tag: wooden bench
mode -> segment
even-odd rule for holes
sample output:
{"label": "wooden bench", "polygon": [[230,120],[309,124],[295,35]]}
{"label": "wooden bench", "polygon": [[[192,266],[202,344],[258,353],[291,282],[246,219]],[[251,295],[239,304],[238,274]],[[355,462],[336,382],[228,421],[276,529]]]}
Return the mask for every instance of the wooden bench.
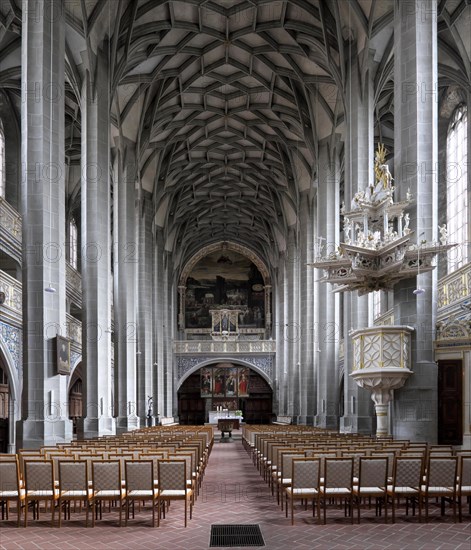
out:
{"label": "wooden bench", "polygon": [[276,420],[272,422],[273,424],[278,425],[288,425],[292,424],[292,417],[290,416],[277,416]]}

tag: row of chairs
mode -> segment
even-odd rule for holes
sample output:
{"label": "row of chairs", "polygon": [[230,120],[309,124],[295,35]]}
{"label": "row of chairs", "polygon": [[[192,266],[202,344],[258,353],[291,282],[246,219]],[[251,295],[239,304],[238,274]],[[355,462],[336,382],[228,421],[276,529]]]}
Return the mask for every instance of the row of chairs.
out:
{"label": "row of chairs", "polygon": [[51,503],[51,521],[54,526],[56,507],[59,511],[59,527],[61,526],[62,514],[70,520],[70,506],[72,502],[80,504],[80,510],[84,506],[86,514],[86,525],[88,526],[89,512],[92,511],[92,527],[98,514],[102,517],[102,503],[108,502],[119,509],[119,525],[122,526],[122,512],[126,509],[125,520],[126,524],[136,501],[151,503],[152,513],[152,525],[155,526],[155,513],[157,509],[157,525],[171,500],[183,500],[185,511],[184,522],[186,527],[189,507],[191,520],[195,491],[194,480],[189,479],[188,462],[182,458],[158,459],[156,472],[152,460],[125,460],[123,473],[120,460],[95,460],[91,462],[91,480],[89,476],[87,462],[83,460],[62,460],[58,462],[58,483],[55,482],[54,462],[48,458],[42,461],[25,461],[25,472],[24,483],[21,482],[18,460],[0,461],[0,500],[2,504],[2,519],[8,519],[10,502],[16,502],[17,522],[20,527],[22,510],[24,510],[24,526],[27,527],[29,506],[33,508],[33,519],[39,519],[39,502]]}
{"label": "row of chairs", "polygon": [[[307,430],[303,427],[287,429],[248,427],[245,432],[244,445],[264,479],[271,487],[273,495],[276,487],[277,501],[283,509],[283,500],[288,499],[293,504],[297,493],[292,491],[294,481],[293,461],[305,461],[306,465],[297,464],[296,468],[316,468],[311,464],[318,464],[319,481],[313,480],[309,486],[300,486],[300,495],[313,489],[317,498],[324,506],[324,522],[326,507],[330,499],[327,490],[332,479],[334,493],[347,500],[347,509],[351,509],[352,501],[356,502],[359,508],[366,491],[371,490],[373,494],[368,495],[368,500],[377,495],[377,512],[392,500],[394,522],[396,505],[402,497],[406,498],[406,513],[411,503],[414,511],[417,503],[420,517],[423,502],[428,503],[428,496],[435,492],[444,492],[444,498],[459,508],[459,519],[462,520],[462,500],[467,497],[470,502],[471,486],[471,453],[455,456],[452,447],[410,443],[409,441],[399,441],[388,438],[380,440],[366,436],[339,435],[317,429]],[[327,468],[340,468],[343,463],[348,471],[351,463],[351,476],[347,470],[345,479],[338,485],[339,476],[328,473]],[[449,476],[438,485],[436,470],[440,466]],[[411,467],[416,475],[414,479],[403,477]],[[412,489],[409,496],[407,486]],[[340,496],[340,489],[346,492]]]}
{"label": "row of chairs", "polygon": [[[388,479],[388,457],[361,457],[358,479],[353,474],[353,458],[315,458],[283,454],[284,470],[276,481],[282,488],[286,505],[286,517],[288,513],[288,504],[290,503],[292,525],[294,521],[294,501],[299,500],[312,500],[313,516],[316,509],[319,520],[321,503],[323,508],[323,523],[326,523],[326,508],[331,500],[344,499],[353,524],[352,506],[356,503],[359,524],[361,506],[364,499],[374,498],[376,502],[376,512],[380,514],[384,507],[384,518],[386,523],[389,501],[392,506],[392,522],[395,523],[396,509],[400,499],[406,499],[406,512],[410,503],[414,509],[417,503],[419,521],[422,521],[422,511],[425,506],[425,520],[429,519],[429,499],[434,498],[440,499],[443,514],[445,501],[451,504],[454,522],[458,513],[459,521],[462,521],[462,499],[471,497],[471,456],[430,458],[425,469],[422,457],[396,457],[394,461],[392,481]],[[324,477],[321,476],[323,461]]]}

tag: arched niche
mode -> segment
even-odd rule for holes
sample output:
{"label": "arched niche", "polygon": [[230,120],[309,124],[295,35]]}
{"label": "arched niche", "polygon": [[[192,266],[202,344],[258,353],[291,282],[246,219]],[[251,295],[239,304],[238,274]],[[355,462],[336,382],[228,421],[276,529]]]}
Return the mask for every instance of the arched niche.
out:
{"label": "arched niche", "polygon": [[179,381],[177,393],[179,423],[184,424],[202,424],[207,422],[214,423],[215,411],[225,409],[232,411],[241,411],[243,421],[252,424],[269,424],[273,417],[273,390],[266,374],[249,362],[230,358],[222,358],[203,361],[187,372]]}
{"label": "arched niche", "polygon": [[21,393],[20,384],[14,360],[8,348],[0,337],[0,367],[6,376],[8,383],[8,395],[7,393],[8,404],[4,403],[8,408],[8,417],[4,427],[5,435],[7,439],[5,451],[9,453],[15,452],[16,441],[15,434],[16,421],[20,419],[20,397]]}

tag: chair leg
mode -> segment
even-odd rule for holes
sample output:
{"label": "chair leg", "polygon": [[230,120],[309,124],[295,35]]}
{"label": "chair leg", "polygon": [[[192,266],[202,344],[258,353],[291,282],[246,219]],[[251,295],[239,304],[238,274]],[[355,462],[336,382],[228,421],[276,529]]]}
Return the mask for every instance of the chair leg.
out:
{"label": "chair leg", "polygon": [[28,500],[29,499],[25,498],[25,502],[24,523],[24,527],[27,527],[27,523],[28,507]]}

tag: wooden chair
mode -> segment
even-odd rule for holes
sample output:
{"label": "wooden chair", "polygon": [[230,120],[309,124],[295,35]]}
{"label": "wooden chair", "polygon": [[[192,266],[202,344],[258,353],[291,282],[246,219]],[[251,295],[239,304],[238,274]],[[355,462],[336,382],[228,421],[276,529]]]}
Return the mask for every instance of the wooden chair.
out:
{"label": "wooden chair", "polygon": [[125,526],[129,518],[130,506],[132,501],[133,519],[135,510],[135,501],[151,501],[152,509],[152,526],[155,527],[155,508],[158,494],[158,490],[154,485],[154,465],[152,460],[126,460],[125,465],[126,506]]}
{"label": "wooden chair", "polygon": [[277,487],[277,503],[281,504],[281,508],[283,511],[283,493],[285,488],[291,485],[292,481],[291,477],[292,471],[292,462],[294,458],[301,458],[305,457],[304,452],[299,451],[297,452],[286,452],[281,453],[280,464],[281,462],[280,472],[280,476],[276,479]]}
{"label": "wooden chair", "polygon": [[320,490],[321,496],[323,500],[323,523],[326,524],[326,514],[327,500],[340,498],[345,500],[349,505],[349,512],[353,523],[352,503],[353,489],[353,458],[325,458],[325,476],[324,485],[321,485]]}
{"label": "wooden chair", "polygon": [[158,466],[159,492],[158,490],[158,527],[160,524],[160,517],[162,512],[164,512],[163,505],[169,503],[173,500],[184,500],[185,513],[184,520],[185,527],[187,527],[187,517],[188,501],[190,504],[190,520],[192,517],[192,489],[188,487],[186,470],[187,468],[186,461],[181,459],[167,460],[159,461]]}
{"label": "wooden chair", "polygon": [[463,454],[459,456],[459,476],[457,486],[457,496],[459,512],[459,522],[462,522],[462,501],[463,497],[467,498],[469,506],[468,512],[471,516],[471,454],[467,455]]}
{"label": "wooden chair", "polygon": [[55,485],[54,481],[53,460],[24,460],[25,476],[25,509],[24,526],[27,527],[28,506],[30,502],[33,503],[33,519],[39,519],[40,508],[39,504],[41,501],[50,502],[52,510],[51,517],[52,526],[54,525],[55,513],[55,504],[59,497],[59,492]]}
{"label": "wooden chair", "polygon": [[98,513],[96,506],[97,503],[101,504],[99,510],[100,514],[100,519],[102,519],[102,501],[108,501],[111,505],[111,502],[117,502],[119,507],[119,525],[122,526],[122,514],[123,506],[126,494],[125,490],[122,486],[121,466],[119,460],[100,460],[98,461],[92,461],[92,495],[91,499],[92,517],[92,526],[95,527],[95,520]]}
{"label": "wooden chair", "polygon": [[294,501],[297,500],[312,500],[313,512],[313,517],[317,508],[318,521],[320,522],[320,459],[316,458],[294,457],[292,460],[291,486],[287,486],[284,490],[286,502],[286,518],[288,514],[288,501],[290,501],[291,517],[291,524],[294,525]]}
{"label": "wooden chair", "polygon": [[80,504],[85,503],[86,517],[86,525],[88,528],[88,523],[90,503],[92,492],[89,488],[89,483],[87,471],[87,461],[63,460],[58,461],[59,479],[59,527],[61,527],[62,515],[62,507],[64,512],[64,519],[70,520],[70,508],[71,502],[75,503],[80,502]]}
{"label": "wooden chair", "polygon": [[357,501],[357,505],[358,523],[360,523],[360,517],[361,501],[363,497],[374,497],[376,502],[376,513],[381,515],[381,502],[384,502],[385,516],[385,521],[387,524],[387,488],[388,466],[388,457],[361,457],[359,465],[359,477],[358,486],[353,486],[353,494]]}
{"label": "wooden chair", "polygon": [[17,510],[17,526],[20,527],[21,510],[25,497],[25,492],[20,483],[20,477],[19,464],[16,455],[7,455],[10,457],[8,460],[3,457],[0,461],[0,499],[2,510],[2,520],[9,520],[9,506],[12,501],[16,502]]}
{"label": "wooden chair", "polygon": [[425,510],[426,520],[428,520],[429,498],[434,497],[441,499],[441,512],[444,516],[445,508],[445,499],[450,500],[452,505],[454,522],[456,522],[456,494],[457,470],[458,460],[456,456],[435,456],[431,455],[429,459],[427,469],[426,483],[421,488],[420,497],[425,503]]}
{"label": "wooden chair", "polygon": [[421,521],[422,503],[420,496],[420,489],[423,477],[423,458],[420,456],[411,457],[407,456],[395,456],[392,485],[388,485],[387,494],[392,500],[392,522],[395,523],[396,500],[399,502],[402,497],[406,498],[406,515],[408,512],[409,501],[412,500],[413,504],[413,515],[415,512],[415,502],[418,501],[419,518],[419,522]]}

